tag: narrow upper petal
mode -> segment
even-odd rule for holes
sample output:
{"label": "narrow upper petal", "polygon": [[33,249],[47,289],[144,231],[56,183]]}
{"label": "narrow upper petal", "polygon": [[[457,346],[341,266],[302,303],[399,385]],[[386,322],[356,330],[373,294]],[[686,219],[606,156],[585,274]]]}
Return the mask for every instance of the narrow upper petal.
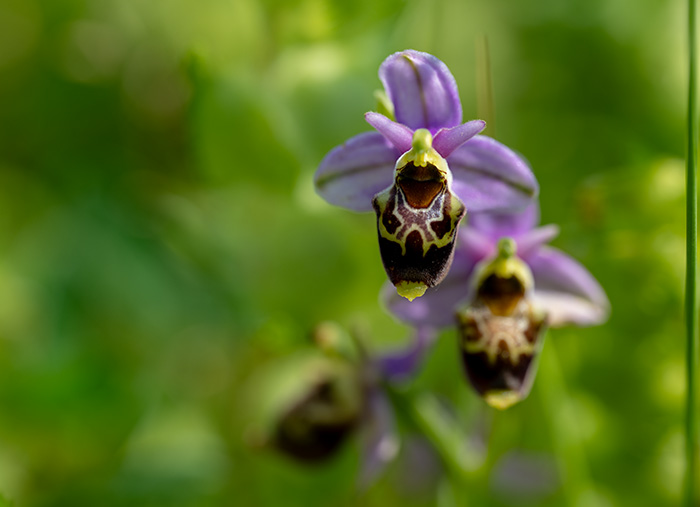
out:
{"label": "narrow upper petal", "polygon": [[362,489],[369,487],[374,480],[380,475],[387,463],[395,457],[399,449],[399,443],[392,408],[385,394],[377,389],[373,389],[369,394],[367,405],[367,411],[360,437],[362,444],[361,470],[359,476],[359,484]]}
{"label": "narrow upper petal", "polygon": [[411,149],[413,135],[413,131],[405,125],[393,121],[380,113],[372,112],[367,112],[365,116],[366,121],[380,133],[401,153],[403,153]]}
{"label": "narrow upper petal", "polygon": [[517,250],[518,256],[527,261],[529,257],[533,252],[537,252],[543,245],[558,236],[559,232],[559,226],[552,224],[533,229],[517,237]]}
{"label": "narrow upper petal", "polygon": [[490,211],[511,212],[525,209],[538,194],[539,188],[536,180],[529,166],[521,157],[501,143],[489,137],[478,135],[459,147],[448,157],[447,161],[453,175],[453,189],[465,204],[469,212]]}
{"label": "narrow upper petal", "polygon": [[437,336],[437,332],[431,328],[423,327],[417,328],[411,344],[403,349],[381,356],[378,360],[378,365],[384,376],[390,380],[400,380],[409,377],[414,374],[421,363],[425,355]]}
{"label": "narrow upper petal", "polygon": [[584,325],[592,325],[599,324],[605,321],[609,313],[610,307],[607,297],[601,286],[589,272],[578,262],[559,250],[552,247],[543,247],[528,257],[528,261],[535,280],[535,290],[534,297],[549,314],[549,326],[558,327],[569,324]]}
{"label": "narrow upper petal", "polygon": [[446,158],[460,146],[479,133],[486,127],[486,123],[482,120],[473,120],[471,121],[454,127],[441,129],[436,134],[433,140],[433,148],[441,155]]}
{"label": "narrow upper petal", "polygon": [[441,128],[453,127],[461,123],[462,112],[456,83],[454,78],[445,64],[430,54],[412,50],[406,50],[389,56],[380,66],[379,76],[394,107],[397,121],[413,129],[426,128],[434,133]]}
{"label": "narrow upper petal", "polygon": [[314,181],[317,193],[329,203],[356,211],[372,211],[372,197],[393,183],[394,164],[400,154],[378,132],[367,132],[353,137],[344,143],[330,151],[322,161],[314,177]]}
{"label": "narrow upper petal", "polygon": [[[537,201],[533,200],[525,209],[512,212],[475,212],[470,214],[468,220],[469,227],[473,228],[479,231],[496,242],[501,238],[506,236],[513,237],[518,237],[532,230],[539,223],[539,207]],[[521,241],[518,239],[518,253],[521,254]]]}

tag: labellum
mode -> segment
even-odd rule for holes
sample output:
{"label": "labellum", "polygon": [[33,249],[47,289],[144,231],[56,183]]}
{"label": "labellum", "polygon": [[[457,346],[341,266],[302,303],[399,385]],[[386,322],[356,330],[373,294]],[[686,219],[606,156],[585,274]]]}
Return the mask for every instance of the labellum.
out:
{"label": "labellum", "polygon": [[475,296],[471,304],[457,312],[460,349],[466,373],[472,385],[488,404],[496,408],[505,409],[525,398],[529,393],[536,368],[535,362],[542,344],[547,317],[532,301],[530,296],[533,288],[533,279],[529,267],[515,255],[515,243],[511,238],[500,240],[498,255],[479,267]]}
{"label": "labellum", "polygon": [[398,159],[394,173],[394,184],[374,197],[373,204],[376,213],[380,251],[383,263],[390,280],[396,286],[398,294],[410,300],[423,295],[426,289],[440,283],[447,273],[452,261],[458,224],[466,212],[465,206],[451,190],[451,175],[446,161],[432,146],[432,136],[427,129],[417,129],[413,135],[412,148]]}

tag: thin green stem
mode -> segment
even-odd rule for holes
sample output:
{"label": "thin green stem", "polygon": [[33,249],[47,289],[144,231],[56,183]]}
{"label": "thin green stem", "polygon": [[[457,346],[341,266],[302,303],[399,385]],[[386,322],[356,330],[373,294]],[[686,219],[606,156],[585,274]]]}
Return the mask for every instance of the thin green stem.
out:
{"label": "thin green stem", "polygon": [[686,199],[687,206],[686,231],[686,282],[685,305],[687,344],[686,358],[687,366],[686,435],[686,450],[685,505],[689,507],[697,504],[697,488],[696,484],[697,470],[697,397],[698,375],[698,312],[697,272],[697,171],[698,127],[697,100],[696,43],[696,0],[688,0],[688,51],[689,63],[687,130],[688,138]]}
{"label": "thin green stem", "polygon": [[483,34],[476,39],[476,71],[477,117],[486,121],[487,125],[488,135],[492,137],[496,137],[495,122],[495,113],[493,83],[489,49],[487,36]]}
{"label": "thin green stem", "polygon": [[391,397],[394,407],[431,442],[434,448],[441,457],[452,479],[463,486],[478,476],[484,458],[483,453],[473,447],[465,436],[464,430],[454,418],[445,409],[434,396],[426,393],[413,393],[406,391],[401,391],[388,384],[384,386]]}

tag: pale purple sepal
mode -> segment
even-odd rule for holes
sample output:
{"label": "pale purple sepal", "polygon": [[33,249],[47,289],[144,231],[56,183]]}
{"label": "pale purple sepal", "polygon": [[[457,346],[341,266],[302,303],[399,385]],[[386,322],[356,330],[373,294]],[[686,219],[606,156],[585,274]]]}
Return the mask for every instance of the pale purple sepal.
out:
{"label": "pale purple sepal", "polygon": [[464,270],[471,269],[472,264],[477,262],[496,253],[496,244],[488,236],[477,230],[470,227],[463,227],[459,233],[456,249],[455,259],[452,263],[457,265],[457,272]]}
{"label": "pale purple sepal", "polygon": [[330,151],[322,161],[314,177],[316,192],[329,203],[356,211],[372,211],[372,197],[392,184],[395,161],[400,154],[386,140],[382,135],[376,132],[366,132],[353,137]]}
{"label": "pale purple sepal", "polygon": [[432,55],[414,50],[405,50],[389,56],[380,66],[379,75],[389,98],[393,104],[397,121],[413,129],[426,128],[434,133],[441,128],[452,127],[460,124],[462,115],[461,105],[455,80],[445,64]]}
{"label": "pale purple sepal", "polygon": [[467,294],[468,278],[454,277],[451,273],[440,285],[428,289],[424,295],[411,302],[397,295],[395,287],[386,283],[382,290],[381,296],[384,300],[388,311],[400,320],[408,324],[417,325],[435,326],[437,328],[443,328],[454,324],[455,304],[459,301],[467,301],[469,298]]}
{"label": "pale purple sepal", "polygon": [[410,345],[398,351],[386,354],[378,358],[377,362],[378,366],[384,377],[391,381],[399,381],[408,378],[414,374],[424,359],[425,354],[432,344],[437,336],[437,332],[430,328],[418,327]]}
{"label": "pale purple sepal", "polygon": [[494,246],[502,237],[510,237],[516,240],[518,256],[526,260],[531,253],[554,238],[559,234],[559,227],[552,224],[535,228],[539,221],[539,204],[535,200],[520,213],[473,213],[468,216],[468,230],[478,232],[487,238]]}
{"label": "pale purple sepal", "polygon": [[602,323],[607,319],[610,308],[609,302],[601,286],[581,264],[556,248],[544,246],[529,256],[528,263],[533,273],[535,284],[534,297],[548,313],[548,319],[550,327],[560,327],[568,324],[587,325],[593,325]]}
{"label": "pale purple sepal", "polygon": [[460,146],[479,133],[486,127],[486,123],[482,120],[473,120],[454,127],[441,129],[435,134],[432,146],[440,155],[446,158]]}
{"label": "pale purple sepal", "polygon": [[393,121],[380,113],[372,112],[367,112],[365,116],[366,121],[388,140],[401,154],[411,149],[412,143],[413,131],[405,125]]}
{"label": "pale purple sepal", "polygon": [[525,209],[537,195],[539,190],[537,182],[530,168],[525,161],[514,152],[499,142],[486,136],[477,135],[455,150],[446,160],[453,174],[453,190],[466,205],[468,212],[489,211],[516,211]]}
{"label": "pale purple sepal", "polygon": [[397,436],[392,408],[384,393],[376,389],[370,392],[367,402],[367,409],[366,416],[360,435],[362,451],[361,468],[358,480],[360,489],[366,489],[380,474],[388,463],[397,455],[399,448],[399,441]]}
{"label": "pale purple sepal", "polygon": [[521,234],[517,237],[517,252],[518,256],[527,261],[532,253],[537,251],[541,247],[559,235],[559,226],[552,224],[543,226]]}
{"label": "pale purple sepal", "polygon": [[[479,231],[495,242],[504,237],[518,237],[525,233],[532,232],[534,227],[539,223],[539,206],[536,200],[533,200],[526,208],[519,212],[505,213],[473,213],[469,215],[469,227]],[[518,246],[520,252],[520,243]]]}

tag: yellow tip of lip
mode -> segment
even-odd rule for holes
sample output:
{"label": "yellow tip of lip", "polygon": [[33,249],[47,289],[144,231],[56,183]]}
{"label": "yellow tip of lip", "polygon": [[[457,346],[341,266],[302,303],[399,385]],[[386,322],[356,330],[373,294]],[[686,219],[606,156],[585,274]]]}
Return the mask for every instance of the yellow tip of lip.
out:
{"label": "yellow tip of lip", "polygon": [[427,289],[427,286],[422,282],[415,282],[403,281],[396,285],[397,293],[401,296],[412,302],[415,298],[422,297]]}
{"label": "yellow tip of lip", "polygon": [[501,391],[489,391],[484,395],[484,399],[488,405],[499,410],[504,410],[518,403],[522,398],[520,394],[515,391],[503,390]]}

